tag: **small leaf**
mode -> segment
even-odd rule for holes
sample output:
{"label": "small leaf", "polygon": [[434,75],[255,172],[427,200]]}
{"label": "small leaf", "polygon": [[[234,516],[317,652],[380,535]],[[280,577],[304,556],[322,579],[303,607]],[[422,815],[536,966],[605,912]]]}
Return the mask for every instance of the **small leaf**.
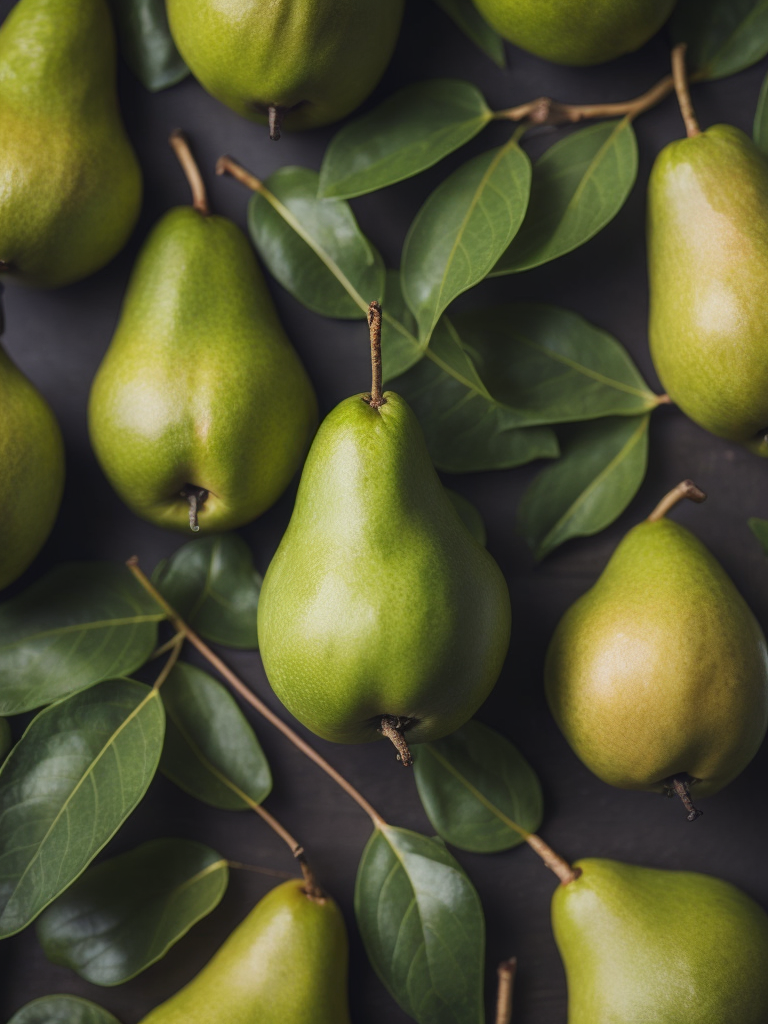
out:
{"label": "small leaf", "polygon": [[754,141],[764,154],[768,155],[768,75],[763,82],[759,98],[754,122],[753,133]]}
{"label": "small leaf", "polygon": [[702,78],[717,79],[732,75],[754,64],[768,53],[768,0],[679,0],[670,23],[674,41],[688,43],[686,58],[689,71],[699,73]]}
{"label": "small leaf", "polygon": [[485,547],[487,542],[487,536],[484,522],[480,513],[472,502],[460,494],[446,487],[446,494],[458,513],[468,531],[479,544]]}
{"label": "small leaf", "polygon": [[361,231],[349,204],[344,199],[318,199],[318,174],[305,167],[281,167],[264,183],[275,203],[257,193],[251,199],[248,212],[249,230],[259,254],[272,274],[288,292],[310,309],[323,316],[347,319],[365,318],[369,301],[382,299],[385,285],[385,268],[381,257]]}
{"label": "small leaf", "polygon": [[125,567],[106,563],[72,563],[59,566],[14,599],[0,606],[0,714],[13,715],[39,707],[105,679],[133,672],[145,662],[156,644],[158,622],[165,618],[165,614]]}
{"label": "small leaf", "polygon": [[241,810],[253,803],[260,804],[272,789],[272,780],[269,765],[253,730],[232,696],[219,682],[205,672],[189,664],[177,663],[161,689],[167,719],[165,744],[160,766],[163,773],[185,791],[206,803],[226,810]]}
{"label": "small leaf", "polygon": [[160,563],[153,574],[153,581],[158,590],[187,623],[206,639],[235,648],[254,649],[258,647],[256,624],[262,577],[254,568],[250,549],[243,539],[235,533],[207,537],[185,543],[167,560]]}
{"label": "small leaf", "polygon": [[452,174],[431,194],[414,219],[404,245],[401,268],[405,298],[418,323],[420,339],[427,341],[442,313],[456,297],[482,280],[491,270],[513,239],[523,220],[530,190],[531,166],[527,156],[517,144],[517,133],[506,145],[473,158]]}
{"label": "small leaf", "polygon": [[572,133],[551,146],[534,165],[530,201],[524,221],[516,237],[491,272],[491,276],[523,271],[556,259],[586,243],[608,224],[622,208],[636,180],[638,165],[637,141],[631,122],[626,119],[595,124]]}
{"label": "small leaf", "polygon": [[480,91],[471,83],[453,79],[438,79],[412,84],[400,90],[370,112],[348,123],[333,138],[326,151],[320,173],[319,196],[350,198],[378,190],[417,174],[434,165],[477,135],[493,117]]}
{"label": "small leaf", "polygon": [[572,428],[565,442],[562,459],[542,471],[524,493],[518,512],[518,526],[538,561],[571,537],[594,535],[607,527],[622,513],[639,489],[647,468],[649,414],[639,417],[626,417],[597,420]]}
{"label": "small leaf", "polygon": [[12,737],[9,723],[4,719],[0,719],[0,763],[3,761],[10,750],[12,745]]}
{"label": "small leaf", "polygon": [[500,67],[505,68],[506,60],[503,38],[485,21],[472,0],[435,0],[438,5],[456,24],[473,43],[484,52]]}
{"label": "small leaf", "polygon": [[0,938],[19,932],[76,879],[126,820],[143,796],[156,771],[162,748],[164,716],[158,692],[131,679],[109,680],[45,709],[34,719],[3,765],[0,775],[0,929]]}
{"label": "small leaf", "polygon": [[213,911],[222,899],[228,883],[228,862],[212,849],[200,843],[182,839],[159,839],[145,843],[131,851],[103,862],[87,871],[72,887],[40,916],[37,926],[38,938],[48,959],[71,969],[93,984],[105,986],[118,985],[134,977],[159,960],[199,921]]}
{"label": "small leaf", "polygon": [[418,362],[425,354],[426,346],[418,342],[416,321],[406,304],[403,296],[400,271],[387,270],[385,295],[382,307],[382,362],[383,378],[385,382],[405,372]]}
{"label": "small leaf", "polygon": [[121,50],[128,64],[145,87],[152,92],[157,92],[179,82],[189,74],[189,70],[177,50],[170,33],[164,0],[111,0]]}
{"label": "small leaf", "polygon": [[374,832],[363,853],[358,872],[355,893],[355,910],[359,927],[370,962],[386,988],[404,1011],[420,1024],[484,1024],[483,985],[485,926],[480,899],[464,871],[440,841],[400,828],[381,826]]}
{"label": "small leaf", "polygon": [[748,520],[748,524],[751,530],[761,545],[763,550],[764,554],[768,555],[768,520],[753,517]]}
{"label": "small leaf", "polygon": [[498,732],[473,719],[452,735],[436,742],[414,746],[415,776],[420,798],[432,825],[443,839],[462,850],[481,853],[491,853],[513,848],[525,841],[524,832],[536,832],[540,826],[543,815],[543,802],[540,784],[534,771],[514,746]]}
{"label": "small leaf", "polygon": [[113,1015],[90,1001],[69,995],[52,995],[37,999],[27,1004],[13,1015],[7,1024],[120,1024]]}

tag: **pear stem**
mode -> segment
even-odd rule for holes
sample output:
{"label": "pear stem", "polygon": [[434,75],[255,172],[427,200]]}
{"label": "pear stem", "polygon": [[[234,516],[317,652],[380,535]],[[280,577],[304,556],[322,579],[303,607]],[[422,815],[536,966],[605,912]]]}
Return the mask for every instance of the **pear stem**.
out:
{"label": "pear stem", "polygon": [[559,878],[562,885],[567,885],[581,876],[581,869],[575,869],[563,858],[552,850],[538,835],[527,833],[524,838],[528,844],[540,857],[546,866]]}
{"label": "pear stem", "polygon": [[183,633],[185,637],[244,700],[276,728],[295,746],[336,782],[358,805],[369,817],[376,828],[386,827],[387,823],[365,798],[335,769],[288,725],[253,693],[246,685],[210,648],[181,617],[157,590],[139,567],[138,559],[135,555],[125,563],[136,579],[166,613],[171,624],[178,631]]}
{"label": "pear stem", "polygon": [[673,50],[671,55],[673,80],[683,121],[686,129],[687,136],[691,138],[701,134],[701,130],[695,114],[691,98],[685,60],[687,43],[680,43]]}
{"label": "pear stem", "polygon": [[666,781],[671,788],[669,794],[671,797],[673,791],[679,797],[687,812],[687,821],[693,822],[703,815],[703,812],[695,807],[690,799],[689,779],[683,776],[675,776]]}
{"label": "pear stem", "polygon": [[275,105],[270,105],[268,109],[268,114],[269,136],[272,141],[277,142],[281,137],[282,121],[283,109]]}
{"label": "pear stem", "polygon": [[664,518],[669,511],[683,499],[688,499],[700,504],[706,500],[706,494],[696,486],[692,480],[688,479],[683,481],[666,494],[647,518],[647,522],[655,522]]}
{"label": "pear stem", "polygon": [[170,134],[169,142],[177,157],[191,189],[193,208],[204,216],[210,216],[210,211],[205,185],[196,161],[192,153],[188,140],[181,130],[177,129]]}
{"label": "pear stem", "polygon": [[498,980],[495,1024],[511,1024],[513,1008],[513,990],[517,967],[517,959],[513,957],[499,964],[497,971]]}
{"label": "pear stem", "polygon": [[188,484],[179,492],[181,497],[187,500],[189,507],[189,522],[192,532],[199,532],[200,528],[198,520],[198,513],[207,500],[209,493],[206,489],[196,487]]}
{"label": "pear stem", "polygon": [[379,409],[384,402],[382,391],[382,367],[381,344],[382,308],[378,301],[373,300],[369,305],[367,317],[369,327],[371,354],[372,376],[372,384],[370,396],[368,402],[372,408]]}
{"label": "pear stem", "polygon": [[396,716],[386,715],[382,717],[380,729],[381,733],[392,742],[398,752],[397,756],[405,768],[413,765],[413,758],[407,742],[402,731],[402,722],[400,718]]}
{"label": "pear stem", "polygon": [[316,878],[309,866],[302,852],[297,857],[305,883],[304,892],[309,899],[316,902],[324,902],[327,898],[327,894],[318,883]]}

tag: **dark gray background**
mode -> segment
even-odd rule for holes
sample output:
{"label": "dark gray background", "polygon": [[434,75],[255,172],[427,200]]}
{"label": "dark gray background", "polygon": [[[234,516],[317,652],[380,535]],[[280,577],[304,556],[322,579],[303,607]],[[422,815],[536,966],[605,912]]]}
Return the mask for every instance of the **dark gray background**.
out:
{"label": "dark gray background", "polygon": [[[723,562],[763,623],[768,620],[768,569],[745,523],[750,515],[768,515],[766,466],[750,454],[697,428],[675,409],[662,407],[652,418],[649,474],[636,500],[616,524],[598,537],[570,543],[537,567],[515,532],[515,512],[521,493],[539,467],[450,478],[450,485],[476,502],[487,522],[490,548],[507,576],[514,606],[514,635],[504,672],[480,716],[516,742],[542,777],[546,806],[543,834],[566,857],[603,855],[641,864],[710,872],[738,884],[768,907],[764,781],[768,756],[765,749],[739,779],[705,805],[705,818],[690,826],[676,802],[611,789],[592,776],[571,753],[549,716],[542,693],[541,669],[548,638],[564,609],[595,580],[621,536],[675,483],[689,475],[710,494],[706,505],[679,507],[674,518],[689,524]],[[66,441],[69,474],[62,511],[48,545],[11,594],[63,559],[123,559],[135,552],[148,570],[188,539],[138,521],[114,496],[97,467],[88,442],[85,411],[90,382],[111,338],[131,265],[149,228],[170,205],[188,202],[187,187],[166,139],[173,127],[190,133],[217,211],[244,223],[247,195],[238,183],[213,177],[215,159],[228,151],[262,178],[286,163],[317,168],[334,127],[270,143],[264,128],[247,123],[207,95],[192,79],[153,97],[121,66],[120,85],[125,118],[145,172],[146,196],[142,219],[128,247],[110,266],[83,283],[55,292],[6,290],[7,348],[49,400],[61,421]],[[636,122],[641,154],[640,181],[619,217],[589,245],[541,269],[485,283],[467,301],[537,299],[575,309],[623,341],[654,388],[658,386],[645,340],[647,299],[643,224],[647,175],[656,152],[683,131],[673,99]],[[479,85],[495,110],[546,94],[570,103],[620,100],[636,96],[667,72],[668,42],[664,32],[638,53],[595,69],[561,69],[509,47],[509,69],[500,71],[427,0],[411,0],[395,59],[368,107],[405,83],[436,76],[463,77]],[[374,976],[356,933],[351,900],[358,858],[371,829],[365,816],[337,787],[267,725],[254,721],[277,778],[268,806],[306,845],[318,872],[343,907],[351,936],[351,1015],[357,1024],[398,1024],[407,1020]],[[549,927],[549,902],[555,880],[527,847],[493,857],[458,854],[483,898],[488,924],[487,999],[493,1001],[495,964],[513,953],[520,959],[515,1024],[565,1024],[566,983]],[[92,998],[131,1024],[192,977],[272,881],[236,871],[222,905],[159,964],[118,990],[101,990],[46,962],[32,928],[0,945],[0,1016],[3,1020],[28,1000],[48,993],[71,992]],[[219,812],[198,804],[161,777],[108,851],[117,853],[151,837],[178,835],[204,839],[229,858],[289,871],[294,867],[285,848],[254,815]],[[316,385],[323,413],[370,380],[365,324],[322,320],[270,282],[280,314]],[[509,126],[494,124],[464,150],[424,175],[353,203],[363,228],[395,267],[407,227],[428,193],[461,161],[508,138]],[[430,832],[410,775],[397,766],[388,743],[346,748],[315,740],[317,747],[357,785],[391,823]],[[695,87],[694,98],[703,126],[724,120],[750,130],[764,65],[732,78]],[[270,512],[242,531],[264,570],[290,516],[293,488]],[[275,706],[257,654],[227,654],[228,661]],[[525,144],[534,155],[557,135],[538,135]],[[12,0],[0,0],[0,17],[7,15]]]}

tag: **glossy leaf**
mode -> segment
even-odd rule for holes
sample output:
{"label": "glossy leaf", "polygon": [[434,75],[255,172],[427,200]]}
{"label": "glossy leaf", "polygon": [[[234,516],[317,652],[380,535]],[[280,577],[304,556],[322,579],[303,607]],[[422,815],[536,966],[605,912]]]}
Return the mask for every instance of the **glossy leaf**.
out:
{"label": "glossy leaf", "polygon": [[753,137],[756,145],[768,156],[768,75],[763,82],[756,111],[753,130]]}
{"label": "glossy leaf", "polygon": [[27,1004],[11,1017],[7,1024],[119,1024],[116,1018],[110,1013],[94,1003],[78,997],[67,995],[50,995],[35,1000]]}
{"label": "glossy leaf", "polygon": [[165,614],[125,567],[108,563],[72,563],[60,565],[17,597],[0,606],[0,714],[13,715],[39,707],[105,679],[134,671],[144,663],[155,646],[158,622],[165,618]]}
{"label": "glossy leaf", "polygon": [[539,474],[524,494],[518,510],[518,528],[537,559],[541,559],[567,540],[579,536],[590,536],[603,530],[621,514],[635,495],[644,478],[647,465],[649,415],[597,420],[572,428],[564,443],[562,458]]}
{"label": "glossy leaf", "polygon": [[48,959],[71,969],[93,984],[107,986],[122,984],[160,959],[200,920],[212,912],[222,899],[228,883],[228,862],[212,849],[200,843],[183,839],[156,839],[89,869],[73,886],[42,914],[37,923],[38,938]]}
{"label": "glossy leaf", "polygon": [[452,174],[432,193],[418,213],[410,229],[404,245],[401,268],[405,298],[418,323],[420,339],[429,339],[442,313],[456,297],[482,280],[491,270],[516,235],[525,214],[530,189],[531,173],[530,161],[513,136],[509,143],[472,159]]}
{"label": "glossy leaf", "polygon": [[768,520],[753,517],[748,520],[748,524],[751,530],[761,545],[764,554],[768,555]]}
{"label": "glossy leaf", "polygon": [[384,383],[405,372],[418,362],[426,353],[426,346],[417,339],[417,328],[415,319],[408,308],[403,297],[400,271],[387,270],[385,297],[382,308],[382,366]]}
{"label": "glossy leaf", "polygon": [[469,878],[440,841],[404,829],[382,826],[374,832],[364,851],[358,871],[355,895],[355,909],[358,925],[370,961],[386,988],[406,1013],[420,1024],[484,1024],[483,983],[485,928],[480,900]]}
{"label": "glossy leaf", "polygon": [[471,0],[435,0],[438,5],[457,25],[468,38],[484,52],[500,67],[506,67],[506,59],[503,40],[489,24],[485,21],[477,8]]}
{"label": "glossy leaf", "polygon": [[164,716],[158,692],[134,680],[118,679],[104,682],[42,711],[32,722],[3,765],[0,780],[0,938],[22,930],[82,873],[89,863],[117,831],[142,798],[156,771],[162,749]]}
{"label": "glossy leaf", "polygon": [[261,803],[271,791],[272,781],[269,765],[252,728],[232,696],[219,682],[202,670],[185,663],[177,663],[161,690],[167,720],[165,742],[160,766],[163,773],[189,794],[213,806],[230,810],[244,810],[251,803]]}
{"label": "glossy leaf", "polygon": [[484,522],[480,513],[473,503],[462,495],[446,487],[446,493],[468,531],[477,542],[485,547],[487,542],[487,536]]}
{"label": "glossy leaf", "polygon": [[481,853],[491,853],[512,848],[525,841],[521,830],[534,833],[540,826],[543,815],[543,803],[540,783],[532,768],[514,746],[497,731],[473,720],[451,735],[436,742],[416,745],[413,749],[416,781],[420,798],[432,825],[443,839],[462,850]]}
{"label": "glossy leaf", "polygon": [[515,239],[493,269],[492,276],[527,270],[555,259],[581,246],[603,229],[619,212],[632,190],[638,171],[638,150],[634,129],[628,119],[595,124],[572,133],[551,146],[534,165],[530,200],[524,221]]}
{"label": "glossy leaf", "polygon": [[320,173],[319,196],[350,198],[381,189],[417,174],[432,166],[477,135],[493,116],[480,91],[472,83],[454,79],[437,79],[412,84],[400,90],[368,113],[348,123],[333,138],[326,151]]}
{"label": "glossy leaf", "polygon": [[182,80],[189,74],[189,70],[177,50],[170,33],[164,0],[110,0],[115,19],[120,47],[126,61],[145,87],[152,92],[160,91]]}
{"label": "glossy leaf", "polygon": [[283,287],[308,308],[324,316],[346,319],[365,318],[369,301],[382,299],[385,285],[385,269],[381,256],[363,234],[348,203],[341,199],[318,199],[318,173],[305,168],[288,166],[278,169],[265,183],[273,202],[257,193],[251,199],[248,212],[248,224],[252,239],[266,266]]}
{"label": "glossy leaf", "polygon": [[4,719],[0,719],[0,763],[4,760],[12,745],[12,738],[9,723]]}
{"label": "glossy leaf", "polygon": [[698,71],[704,78],[717,79],[729,76],[754,64],[768,53],[768,0],[679,0],[670,24],[675,41],[688,43],[687,60],[689,71]]}
{"label": "glossy leaf", "polygon": [[196,539],[183,545],[168,559],[160,563],[153,574],[153,582],[168,602],[194,630],[208,640],[235,648],[254,649],[258,647],[256,624],[258,603],[263,576],[254,569],[251,551],[243,539],[234,533]]}

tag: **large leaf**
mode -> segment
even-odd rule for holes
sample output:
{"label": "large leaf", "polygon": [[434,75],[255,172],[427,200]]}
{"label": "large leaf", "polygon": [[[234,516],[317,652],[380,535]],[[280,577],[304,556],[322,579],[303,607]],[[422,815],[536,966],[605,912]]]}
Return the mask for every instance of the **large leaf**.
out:
{"label": "large leaf", "polygon": [[164,0],[110,0],[114,14],[121,49],[128,64],[147,89],[155,93],[180,81],[189,74],[189,70],[177,50],[170,33]]}
{"label": "large leaf", "polygon": [[570,538],[592,535],[604,529],[622,513],[641,486],[647,466],[649,414],[639,417],[602,419],[573,427],[564,443],[563,456],[558,462],[546,468],[536,477],[523,496],[518,511],[518,522],[521,533],[537,559],[542,558]]}
{"label": "large leaf", "polygon": [[471,83],[453,79],[439,79],[412,84],[400,90],[371,111],[345,125],[333,138],[326,151],[320,173],[319,196],[349,198],[378,190],[419,173],[432,166],[477,135],[490,120],[492,114],[479,90]]}
{"label": "large leaf", "polygon": [[753,129],[753,135],[756,145],[762,150],[764,154],[768,155],[768,75],[763,82],[756,111]]}
{"label": "large leaf", "polygon": [[268,269],[287,291],[310,309],[324,316],[348,319],[364,318],[370,301],[382,299],[385,285],[385,270],[382,258],[361,231],[349,204],[344,199],[318,199],[318,174],[305,167],[281,167],[265,183],[270,198],[256,193],[251,199],[248,212],[248,225],[254,243]]}
{"label": "large leaf", "polygon": [[7,1024],[120,1024],[113,1015],[90,1001],[69,995],[52,995],[37,999],[27,1004],[13,1015]]}
{"label": "large leaf", "polygon": [[177,663],[161,689],[167,718],[165,743],[160,767],[164,774],[191,795],[215,807],[232,810],[246,809],[251,803],[260,804],[272,789],[272,780],[269,765],[253,730],[232,696],[220,683],[205,672],[189,664]]}
{"label": "large leaf", "polygon": [[676,41],[688,43],[687,60],[689,70],[698,72],[700,78],[717,79],[734,74],[757,62],[768,53],[768,0],[679,0],[671,21],[672,32]]}
{"label": "large leaf", "polygon": [[166,615],[124,566],[102,563],[74,563],[59,566],[16,598],[0,606],[0,714],[13,715],[36,708],[110,677],[127,674],[141,666],[155,647],[158,624]]}
{"label": "large leaf", "polygon": [[382,362],[383,378],[385,382],[405,372],[418,362],[424,355],[428,348],[417,340],[417,328],[415,319],[406,304],[402,291],[400,271],[388,270],[387,275],[382,324]]}
{"label": "large leaf", "polygon": [[472,0],[434,0],[438,5],[452,19],[468,38],[484,52],[500,67],[505,67],[506,61],[503,39],[491,27],[483,18]]}
{"label": "large leaf", "polygon": [[748,524],[753,533],[761,545],[764,554],[768,555],[768,520],[753,517],[748,520]]}
{"label": "large leaf", "polygon": [[34,719],[0,770],[0,938],[19,932],[76,879],[125,821],[143,796],[157,768],[162,748],[164,716],[159,692],[131,679],[109,680],[45,709]]}
{"label": "large leaf", "polygon": [[364,851],[358,871],[355,894],[355,912],[368,957],[386,988],[407,1014],[421,1024],[484,1024],[483,979],[485,928],[479,897],[465,873],[441,842],[404,829],[382,826],[374,832]]}
{"label": "large leaf", "polygon": [[212,849],[200,843],[184,839],[156,839],[89,869],[73,886],[42,914],[37,923],[38,937],[46,955],[52,962],[68,967],[93,984],[105,986],[118,985],[135,976],[157,961],[200,920],[211,912],[221,901],[228,883],[228,862]]}
{"label": "large leaf", "polygon": [[588,241],[610,222],[623,206],[636,180],[638,165],[637,141],[631,121],[624,119],[595,124],[572,133],[551,146],[534,165],[530,200],[524,221],[516,237],[493,269],[492,276],[526,270],[538,266],[574,250]]}
{"label": "large leaf", "polygon": [[452,174],[431,194],[414,219],[404,245],[401,267],[405,298],[417,321],[421,340],[429,339],[442,313],[456,297],[482,280],[491,270],[513,239],[524,217],[530,191],[531,167],[529,159],[519,146],[516,133],[506,145],[475,157]]}
{"label": "large leaf", "polygon": [[474,504],[462,495],[446,487],[446,493],[468,531],[475,540],[482,546],[486,546],[487,536],[484,522],[481,514]]}
{"label": "large leaf", "polygon": [[420,798],[432,825],[443,839],[460,849],[482,853],[491,853],[512,848],[525,841],[525,833],[536,832],[542,822],[543,808],[541,788],[536,775],[526,760],[508,740],[493,729],[473,720],[450,736],[436,742],[414,746],[415,776]]}
{"label": "large leaf", "polygon": [[236,648],[253,649],[258,647],[256,623],[262,576],[254,569],[251,551],[243,539],[235,533],[207,537],[185,543],[169,558],[158,565],[153,575],[153,583],[182,618],[207,640]]}

